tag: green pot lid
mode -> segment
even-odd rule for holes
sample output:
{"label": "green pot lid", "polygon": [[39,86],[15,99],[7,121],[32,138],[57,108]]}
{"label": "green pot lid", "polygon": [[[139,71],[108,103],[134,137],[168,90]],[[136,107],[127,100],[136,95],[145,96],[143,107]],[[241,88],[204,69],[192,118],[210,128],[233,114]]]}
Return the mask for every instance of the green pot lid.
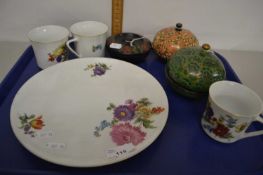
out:
{"label": "green pot lid", "polygon": [[167,64],[167,70],[170,78],[174,80],[178,85],[191,91],[198,92],[207,92],[211,84],[215,82],[221,80],[225,80],[226,74],[224,66],[217,56],[210,50],[210,46],[207,44],[205,44],[201,47],[196,47],[182,48],[171,57]]}

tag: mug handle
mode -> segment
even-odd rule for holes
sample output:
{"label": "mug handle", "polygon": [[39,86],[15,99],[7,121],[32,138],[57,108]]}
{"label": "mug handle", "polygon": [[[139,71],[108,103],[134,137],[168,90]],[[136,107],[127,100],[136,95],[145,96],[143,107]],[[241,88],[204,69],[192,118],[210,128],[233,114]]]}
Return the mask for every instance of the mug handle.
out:
{"label": "mug handle", "polygon": [[80,39],[76,38],[75,38],[68,40],[66,43],[66,44],[68,48],[72,53],[78,57],[81,57],[79,54],[70,47],[70,43],[75,42],[76,42]]}
{"label": "mug handle", "polygon": [[[263,134],[263,130],[259,131],[255,131],[246,133],[245,132],[242,138],[245,138],[255,136],[262,135]],[[254,121],[259,122],[263,124],[263,120],[262,117],[260,117],[262,114],[258,116],[257,116],[253,122],[256,122]]]}

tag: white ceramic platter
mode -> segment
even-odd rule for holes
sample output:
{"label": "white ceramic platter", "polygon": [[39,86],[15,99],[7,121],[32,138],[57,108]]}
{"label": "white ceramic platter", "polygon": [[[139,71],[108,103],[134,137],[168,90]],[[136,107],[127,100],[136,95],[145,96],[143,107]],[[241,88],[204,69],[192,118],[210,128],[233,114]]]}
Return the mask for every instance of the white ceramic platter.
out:
{"label": "white ceramic platter", "polygon": [[40,72],[27,81],[21,88],[16,95],[11,108],[11,125],[16,137],[24,147],[37,156],[47,161],[62,165],[76,167],[92,167],[105,165],[115,163],[124,160],[137,154],[149,146],[160,134],[166,123],[168,115],[168,102],[167,97],[163,89],[156,79],[142,69],[132,64],[122,61],[106,58],[83,58],[64,62],[50,67]]}

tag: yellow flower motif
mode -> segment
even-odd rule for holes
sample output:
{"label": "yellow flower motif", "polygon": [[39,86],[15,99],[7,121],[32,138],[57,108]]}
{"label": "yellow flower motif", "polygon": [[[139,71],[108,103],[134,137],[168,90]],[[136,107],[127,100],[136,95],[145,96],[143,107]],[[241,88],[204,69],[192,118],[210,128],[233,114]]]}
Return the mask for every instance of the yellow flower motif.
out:
{"label": "yellow flower motif", "polygon": [[63,54],[64,50],[64,46],[57,48],[54,52],[53,50],[52,56],[57,57]]}
{"label": "yellow flower motif", "polygon": [[224,120],[223,116],[222,118],[221,116],[218,121],[218,123],[223,124]]}
{"label": "yellow flower motif", "polygon": [[126,113],[124,112],[120,112],[120,116],[123,117],[127,116],[126,115]]}
{"label": "yellow flower motif", "polygon": [[235,128],[235,131],[239,133],[240,132],[246,128],[247,124],[248,123],[244,123],[239,125],[238,124]]}
{"label": "yellow flower motif", "polygon": [[151,108],[144,107],[140,107],[140,109],[139,107],[137,112],[139,112],[137,114],[142,117],[145,118],[149,118],[151,116],[152,112],[151,113]]}

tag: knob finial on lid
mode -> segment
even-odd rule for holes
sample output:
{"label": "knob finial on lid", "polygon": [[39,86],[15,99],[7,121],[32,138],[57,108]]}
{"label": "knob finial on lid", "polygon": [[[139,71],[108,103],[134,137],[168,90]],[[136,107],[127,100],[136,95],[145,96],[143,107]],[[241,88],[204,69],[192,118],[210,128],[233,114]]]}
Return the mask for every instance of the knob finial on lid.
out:
{"label": "knob finial on lid", "polygon": [[183,27],[182,23],[177,23],[176,25],[176,29],[177,31],[181,31],[182,29],[182,25]]}
{"label": "knob finial on lid", "polygon": [[209,44],[206,43],[202,45],[202,48],[205,50],[210,50],[210,48],[211,48]]}

